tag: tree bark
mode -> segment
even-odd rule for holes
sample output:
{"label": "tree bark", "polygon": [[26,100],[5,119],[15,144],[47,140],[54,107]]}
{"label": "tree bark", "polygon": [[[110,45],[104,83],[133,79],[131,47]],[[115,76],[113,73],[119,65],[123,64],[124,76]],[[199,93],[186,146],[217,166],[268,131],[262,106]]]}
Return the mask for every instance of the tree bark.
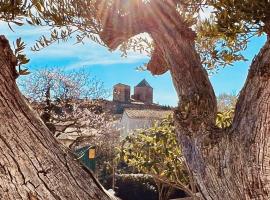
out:
{"label": "tree bark", "polygon": [[[215,108],[215,104],[208,104],[207,108],[203,108],[204,103],[198,103],[191,98],[187,98],[191,101],[182,101],[180,106],[176,111],[176,122],[178,138],[182,146],[183,152],[189,167],[193,173],[196,180],[205,199],[233,199],[237,200],[244,199],[270,199],[270,193],[269,183],[270,173],[269,161],[270,155],[269,149],[270,117],[270,109],[269,105],[270,99],[270,77],[269,62],[270,50],[268,42],[254,61],[250,69],[246,84],[242,91],[236,108],[234,121],[231,127],[226,129],[219,129],[214,126],[213,117],[209,118],[206,116],[214,116],[214,108],[212,114],[208,113],[212,107]],[[182,90],[177,89],[179,85],[185,85],[186,81],[182,77],[183,71],[179,69],[181,67],[173,67],[171,70],[172,76],[178,93],[182,99],[183,94]],[[204,87],[199,81],[198,76],[192,76],[195,85],[200,85]],[[185,45],[180,49],[189,49],[193,52],[196,52],[192,44],[189,48]],[[190,71],[195,68],[191,61],[186,69]],[[186,40],[179,37],[178,40],[182,45],[187,43]],[[190,104],[195,106],[191,108],[185,109]],[[207,114],[205,117],[203,114],[202,107]],[[199,102],[204,102],[200,95]],[[184,53],[178,52],[179,56]],[[201,66],[198,62],[197,66]],[[194,95],[198,94],[195,91]],[[182,67],[184,65],[177,65]],[[208,90],[203,92],[207,93]]]}
{"label": "tree bark", "polygon": [[113,49],[129,38],[139,33],[146,32],[150,34],[158,48],[159,57],[156,50],[153,55],[160,61],[163,57],[162,63],[166,65],[160,71],[156,69],[154,59],[149,64],[148,69],[154,73],[164,72],[169,68],[180,102],[175,112],[176,131],[188,166],[192,172],[204,199],[211,200],[218,200],[231,199],[235,200],[248,199],[270,199],[270,60],[270,44],[269,40],[253,62],[246,82],[238,101],[232,126],[225,129],[221,129],[215,126],[215,121],[217,109],[215,95],[207,74],[203,67],[199,56],[196,51],[194,34],[183,21],[170,0],[166,1],[156,0],[149,3],[142,3],[135,6],[130,14],[114,16],[109,14],[103,25],[104,27],[101,37],[106,44]]}
{"label": "tree bark", "polygon": [[38,116],[28,105],[18,90],[15,80],[17,76],[16,69],[16,59],[11,50],[7,41],[4,36],[0,36],[0,97],[0,200],[13,200],[28,199],[32,200],[43,199],[68,199],[73,200],[77,199],[106,200],[112,199],[89,171],[83,169],[70,152],[58,143]]}

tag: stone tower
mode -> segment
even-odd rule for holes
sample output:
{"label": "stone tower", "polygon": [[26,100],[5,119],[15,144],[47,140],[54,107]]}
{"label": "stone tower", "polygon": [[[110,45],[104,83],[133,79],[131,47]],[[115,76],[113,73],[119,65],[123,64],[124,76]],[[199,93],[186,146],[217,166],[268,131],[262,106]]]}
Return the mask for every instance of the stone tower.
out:
{"label": "stone tower", "polygon": [[138,85],[134,87],[134,99],[148,104],[152,104],[153,102],[153,89],[148,82],[144,79],[138,84]]}
{"label": "stone tower", "polygon": [[130,86],[123,84],[119,83],[115,85],[114,84],[113,91],[113,101],[124,102],[129,102],[130,100]]}

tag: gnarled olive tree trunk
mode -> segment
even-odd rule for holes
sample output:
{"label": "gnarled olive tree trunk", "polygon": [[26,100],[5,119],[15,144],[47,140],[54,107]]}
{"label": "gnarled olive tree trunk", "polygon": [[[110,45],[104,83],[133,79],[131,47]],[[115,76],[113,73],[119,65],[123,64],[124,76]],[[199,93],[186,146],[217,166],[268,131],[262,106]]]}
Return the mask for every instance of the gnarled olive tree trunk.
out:
{"label": "gnarled olive tree trunk", "polygon": [[35,112],[28,105],[19,91],[16,85],[15,79],[17,75],[15,69],[16,59],[13,55],[8,43],[4,36],[0,36],[0,136],[0,200],[18,200],[22,199],[39,200],[51,199],[90,200],[107,200],[111,199],[102,187],[96,180],[91,173],[83,169],[68,150],[60,146]]}
{"label": "gnarled olive tree trunk", "polygon": [[215,126],[215,120],[217,108],[215,95],[207,74],[202,65],[195,48],[195,35],[183,21],[177,12],[172,1],[161,1],[157,0],[146,3],[137,3],[130,7],[130,12],[120,15],[110,10],[107,18],[103,20],[103,31],[101,35],[102,40],[112,49],[131,37],[140,33],[147,32],[152,36],[155,46],[148,68],[153,74],[160,74],[170,70],[180,103],[175,112],[175,119],[177,134],[187,163],[195,178],[204,199],[213,200],[270,199],[270,44],[269,40],[253,62],[245,85],[242,91],[237,104],[236,113],[231,127],[226,129],[220,129]]}

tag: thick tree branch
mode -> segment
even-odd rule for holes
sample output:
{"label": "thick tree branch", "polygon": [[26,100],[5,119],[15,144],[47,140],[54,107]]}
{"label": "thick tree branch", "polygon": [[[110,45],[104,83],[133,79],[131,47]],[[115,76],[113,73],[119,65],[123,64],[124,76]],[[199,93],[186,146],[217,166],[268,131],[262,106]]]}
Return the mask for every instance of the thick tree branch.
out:
{"label": "thick tree branch", "polygon": [[216,99],[206,71],[203,68],[199,56],[196,52],[194,44],[195,34],[186,24],[179,14],[173,2],[169,1],[150,1],[150,3],[144,3],[141,1],[134,1],[137,3],[128,5],[129,9],[124,15],[120,15],[118,10],[114,10],[118,6],[112,6],[105,21],[101,38],[109,47],[114,49],[129,38],[140,33],[146,32],[150,34],[157,45],[151,60],[147,67],[154,74],[161,74],[167,71],[167,67],[171,71],[173,78],[175,87],[179,95],[181,101],[181,105],[178,111],[177,117],[181,119],[182,125],[192,132],[204,123],[209,125],[214,123],[216,115]]}
{"label": "thick tree branch", "polygon": [[159,75],[163,74],[168,71],[168,65],[162,54],[161,49],[157,46],[159,45],[155,44],[155,48],[153,52],[150,60],[148,64],[147,65],[147,70],[148,70],[154,75]]}

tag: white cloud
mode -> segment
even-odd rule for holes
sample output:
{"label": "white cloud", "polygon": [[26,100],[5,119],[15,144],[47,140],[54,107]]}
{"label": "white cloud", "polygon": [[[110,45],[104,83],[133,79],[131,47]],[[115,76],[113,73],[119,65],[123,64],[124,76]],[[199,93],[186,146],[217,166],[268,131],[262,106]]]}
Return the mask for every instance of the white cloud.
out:
{"label": "white cloud", "polygon": [[[127,57],[121,57],[121,52],[117,51],[111,52],[105,47],[91,41],[85,41],[85,44],[74,44],[76,41],[72,38],[67,42],[60,42],[49,46],[45,48],[40,51],[36,52],[31,51],[30,47],[34,45],[36,40],[41,36],[49,33],[49,27],[35,27],[26,25],[21,27],[17,26],[14,26],[14,33],[9,29],[6,23],[0,22],[0,26],[3,27],[4,33],[8,38],[11,42],[16,40],[16,38],[21,37],[23,41],[27,44],[27,48],[25,50],[26,55],[33,61],[44,60],[44,66],[51,60],[57,61],[66,60],[70,60],[69,64],[64,68],[69,69],[92,66],[95,65],[105,65],[122,64],[141,63],[145,63],[149,58],[146,54],[142,54],[134,52],[129,52]],[[140,35],[144,37],[150,37],[146,34]]]}
{"label": "white cloud", "polygon": [[11,30],[6,22],[0,21],[0,25],[2,30],[0,30],[10,37],[19,37],[17,36],[24,37],[36,37],[35,39],[43,35],[44,34],[48,34],[50,29],[49,27],[39,27],[27,25],[22,26],[22,27],[15,25],[11,23],[10,25],[12,29],[13,30]]}
{"label": "white cloud", "polygon": [[84,67],[90,67],[96,65],[107,65],[124,64],[129,64],[143,62],[147,62],[147,57],[146,57],[134,55],[123,58],[121,58],[113,56],[99,57],[95,57],[79,60],[81,61],[75,62],[65,67],[65,69],[69,70],[72,69],[76,69]]}

